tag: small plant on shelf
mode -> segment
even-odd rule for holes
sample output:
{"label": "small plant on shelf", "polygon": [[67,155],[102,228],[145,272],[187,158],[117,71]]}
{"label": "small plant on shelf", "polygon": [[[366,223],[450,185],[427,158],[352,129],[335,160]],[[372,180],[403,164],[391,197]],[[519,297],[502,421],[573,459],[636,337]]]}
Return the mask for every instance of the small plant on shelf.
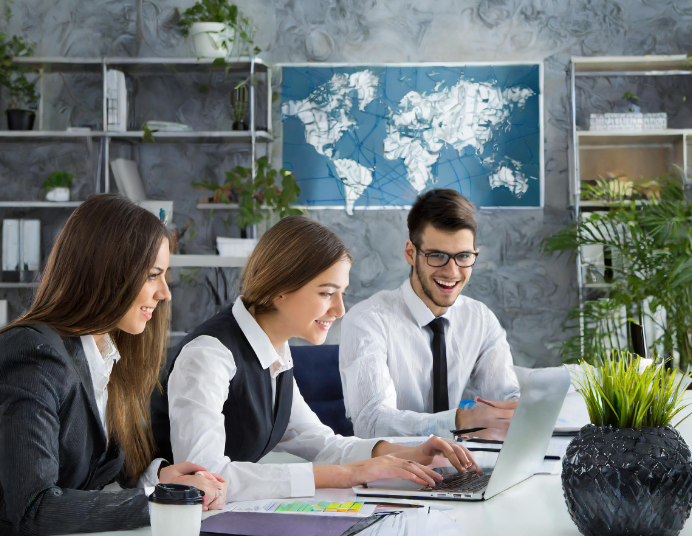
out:
{"label": "small plant on shelf", "polygon": [[[283,169],[277,171],[271,167],[266,157],[261,157],[256,163],[254,180],[250,168],[238,166],[225,173],[226,178],[223,184],[215,184],[205,178],[201,181],[192,183],[193,187],[214,192],[210,201],[214,203],[239,203],[237,222],[241,229],[253,226],[269,218],[272,212],[280,218],[288,216],[303,213],[299,210],[291,207],[297,201],[300,190],[291,172]],[[281,182],[280,187],[277,183],[280,177]]]}
{"label": "small plant on shelf", "polygon": [[252,18],[242,15],[236,5],[224,0],[200,0],[183,12],[177,24],[182,34],[186,37],[190,36],[193,40],[195,54],[200,57],[228,58],[234,50],[237,57],[247,55],[258,54],[261,50],[253,44],[256,27]]}
{"label": "small plant on shelf", "polygon": [[48,201],[59,202],[69,201],[69,195],[74,177],[72,173],[64,171],[55,171],[49,175],[46,181],[41,186],[47,191],[46,198]]}
{"label": "small plant on shelf", "polygon": [[620,99],[625,101],[629,104],[628,111],[633,112],[640,113],[641,109],[639,105],[640,97],[630,91],[626,91]]}
{"label": "small plant on shelf", "polygon": [[583,427],[567,448],[562,471],[562,485],[569,513],[583,535],[616,534],[658,534],[668,536],[677,535],[689,515],[692,502],[692,455],[686,443],[671,423],[689,405],[682,402],[689,379],[688,375],[667,366],[667,361],[651,363],[628,352],[613,351],[595,356],[598,363],[595,367],[582,362],[580,379],[573,380],[585,401],[592,424]]}
{"label": "small plant on shelf", "polygon": [[32,81],[27,78],[27,72],[32,70],[14,62],[14,58],[18,58],[32,56],[35,45],[22,36],[8,36],[0,31],[0,85],[7,89],[9,96],[9,106],[7,110],[8,128],[12,130],[32,130],[35,118],[35,111],[39,98],[35,88],[37,79]]}

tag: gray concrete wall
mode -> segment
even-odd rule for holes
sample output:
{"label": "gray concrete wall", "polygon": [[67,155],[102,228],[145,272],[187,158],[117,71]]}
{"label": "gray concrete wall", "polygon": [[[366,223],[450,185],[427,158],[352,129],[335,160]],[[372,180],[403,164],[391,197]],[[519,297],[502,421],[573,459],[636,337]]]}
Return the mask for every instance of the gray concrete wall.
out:
{"label": "gray concrete wall", "polygon": [[[523,60],[545,62],[545,209],[537,212],[499,211],[481,213],[479,243],[482,254],[465,293],[488,304],[506,329],[518,365],[537,366],[559,363],[560,322],[576,300],[575,272],[570,259],[542,256],[537,249],[543,238],[568,223],[568,176],[569,98],[567,70],[570,55],[663,54],[688,52],[692,25],[692,1],[671,0],[418,0],[244,0],[238,3],[260,26],[256,41],[269,62],[409,62]],[[38,43],[37,55],[86,56],[113,55],[144,56],[187,56],[190,48],[174,28],[176,6],[187,8],[193,0],[59,0],[15,0],[11,31],[22,31]],[[158,145],[140,148],[140,168],[150,194],[176,201],[176,226],[192,219],[196,230],[194,238],[183,242],[186,252],[211,252],[217,234],[233,235],[238,229],[227,230],[218,212],[214,219],[194,208],[199,194],[188,183],[203,176],[218,178],[235,163],[247,163],[248,153],[233,146]],[[350,246],[356,259],[346,305],[354,304],[377,291],[397,287],[409,272],[401,256],[406,238],[405,212],[357,212],[352,218],[341,212],[324,211],[311,214],[335,230]],[[226,123],[230,109],[227,99],[228,85],[197,74],[190,80],[175,76],[151,86],[149,96],[162,106],[159,119],[190,121],[200,117],[216,126]],[[0,197],[13,200],[37,194],[45,172],[71,166],[79,173],[89,168],[74,147],[35,148],[0,145]],[[174,299],[174,328],[182,330],[193,326],[237,294],[237,272],[225,271],[222,277],[210,270],[197,273],[197,283],[184,285],[177,278]],[[52,81],[50,122],[57,127],[99,120],[93,82],[80,78]],[[614,82],[581,83],[580,101],[600,111],[609,109],[622,93]],[[651,101],[673,118],[690,116],[674,83],[651,89],[642,82],[631,82],[652,93]],[[13,314],[19,310],[22,299],[17,291],[1,291],[0,298],[9,297]],[[194,89],[198,83],[212,83],[211,95],[203,95]],[[57,226],[61,216],[45,215],[46,226]],[[330,334],[330,342],[338,342],[337,330]],[[214,289],[220,286],[219,301],[214,301]]]}

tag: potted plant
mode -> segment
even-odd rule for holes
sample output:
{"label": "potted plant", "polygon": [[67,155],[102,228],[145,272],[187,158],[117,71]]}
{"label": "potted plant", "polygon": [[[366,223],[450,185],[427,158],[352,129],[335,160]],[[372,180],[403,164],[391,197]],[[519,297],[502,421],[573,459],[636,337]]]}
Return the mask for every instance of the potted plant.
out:
{"label": "potted plant", "polygon": [[670,423],[687,406],[681,403],[689,378],[661,362],[648,365],[628,352],[614,352],[595,367],[582,363],[583,378],[575,382],[587,405],[591,424],[584,426],[568,447],[563,461],[562,486],[568,510],[579,531],[586,536],[621,535],[675,536],[679,533],[689,515],[692,504],[692,453],[679,433]]}
{"label": "potted plant", "polygon": [[232,126],[232,130],[239,131],[243,131],[248,130],[248,127],[244,120],[249,100],[249,95],[247,85],[243,83],[234,88],[230,96],[231,106],[234,121]]}
{"label": "potted plant", "polygon": [[237,6],[225,0],[200,0],[183,12],[177,24],[184,36],[192,38],[193,51],[197,57],[212,58],[225,58],[230,56],[235,44],[235,50],[238,57],[245,54],[258,53],[260,49],[252,48],[255,30],[254,24],[251,18],[240,15]]}
{"label": "potted plant", "polygon": [[[291,172],[283,169],[278,171],[271,168],[267,157],[260,157],[256,163],[254,179],[251,168],[237,166],[225,173],[226,177],[223,184],[215,184],[205,178],[200,182],[192,182],[193,186],[199,189],[210,190],[215,194],[203,201],[218,203],[238,203],[238,214],[236,221],[241,230],[241,239],[253,243],[233,242],[239,239],[220,239],[219,244],[230,247],[221,255],[236,256],[244,256],[254,245],[254,239],[249,238],[255,226],[274,215],[280,219],[289,215],[302,214],[301,210],[291,207],[297,200],[300,190]],[[276,183],[281,176],[281,189]]]}
{"label": "potted plant", "polygon": [[600,354],[605,343],[607,348],[628,349],[627,319],[655,326],[655,336],[649,342],[649,349],[655,357],[674,358],[674,364],[682,369],[692,364],[692,241],[692,200],[686,192],[684,172],[678,168],[676,172],[652,179],[642,179],[620,187],[600,180],[591,186],[582,186],[582,197],[603,204],[604,212],[582,213],[579,220],[544,240],[543,249],[547,252],[581,252],[584,261],[584,247],[599,248],[605,258],[605,266],[598,267],[604,280],[600,288],[585,288],[585,301],[574,308],[568,317],[565,326],[572,334],[561,347],[565,362],[577,362],[583,358],[589,360]]}
{"label": "potted plant", "polygon": [[46,191],[46,200],[54,202],[64,202],[69,201],[70,195],[70,189],[74,176],[73,174],[65,171],[55,171],[49,175],[46,181],[41,185]]}
{"label": "potted plant", "polygon": [[33,44],[27,41],[24,37],[16,36],[9,37],[0,31],[0,85],[8,89],[10,105],[6,111],[9,130],[32,130],[35,119],[35,109],[39,99],[35,89],[36,81],[28,81],[25,72],[21,70],[19,65],[14,62],[14,58],[28,56],[33,53]]}

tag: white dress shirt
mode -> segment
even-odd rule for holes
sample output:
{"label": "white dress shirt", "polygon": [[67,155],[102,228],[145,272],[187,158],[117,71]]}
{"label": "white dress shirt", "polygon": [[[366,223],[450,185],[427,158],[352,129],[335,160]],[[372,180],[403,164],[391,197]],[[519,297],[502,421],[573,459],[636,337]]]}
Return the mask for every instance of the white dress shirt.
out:
{"label": "white dress shirt", "polygon": [[[80,336],[81,343],[87,359],[94,391],[95,398],[100,418],[100,422],[106,438],[108,439],[108,433],[106,421],[106,412],[108,397],[108,384],[114,364],[118,362],[121,357],[109,335],[105,335],[100,341],[103,353],[99,348],[92,335]],[[157,473],[163,458],[157,458],[148,467],[138,480],[138,487],[143,487],[148,495],[153,491],[153,486],[159,483]]]}
{"label": "white dress shirt", "polygon": [[357,437],[408,436],[424,436],[432,433],[444,437],[451,437],[460,400],[480,396],[489,400],[513,399],[519,397],[519,386],[505,332],[492,312],[483,303],[461,295],[442,317],[446,319],[445,333],[448,380],[449,410],[433,414],[431,327],[426,326],[436,317],[416,294],[408,281],[393,291],[382,291],[351,308],[341,322],[340,366],[347,416],[352,419]]}
{"label": "white dress shirt", "polygon": [[[228,483],[226,499],[230,501],[313,496],[315,491],[312,463],[284,464],[257,464],[250,462],[235,462],[225,455],[226,434],[223,407],[228,397],[230,381],[236,374],[235,360],[230,350],[214,337],[202,335],[185,345],[179,355],[169,379],[168,391],[172,449],[175,462],[190,461],[199,464],[224,477]],[[278,445],[285,451],[319,464],[341,464],[370,458],[374,446],[379,440],[366,440],[335,435],[330,428],[322,424],[303,398],[294,380],[292,407],[288,426]],[[253,349],[262,367],[270,370],[272,382],[272,397],[276,397],[276,376],[293,365],[288,344],[284,343],[277,353],[266,334],[238,298],[232,308],[233,315]]]}

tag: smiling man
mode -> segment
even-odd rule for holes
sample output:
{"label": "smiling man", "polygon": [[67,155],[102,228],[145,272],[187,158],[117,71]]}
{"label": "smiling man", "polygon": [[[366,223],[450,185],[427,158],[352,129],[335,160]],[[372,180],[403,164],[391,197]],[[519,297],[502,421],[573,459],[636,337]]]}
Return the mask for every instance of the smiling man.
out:
{"label": "smiling man", "polygon": [[475,210],[473,204],[457,192],[447,189],[431,190],[420,196],[408,215],[409,238],[404,251],[406,262],[412,266],[410,278],[396,290],[380,292],[353,307],[344,317],[341,330],[340,367],[347,414],[353,420],[355,435],[364,438],[391,436],[421,436],[432,434],[450,438],[452,429],[486,429],[478,435],[496,438],[506,434],[519,394],[519,387],[505,333],[494,314],[483,303],[461,295],[462,289],[469,280],[477,257]]}

